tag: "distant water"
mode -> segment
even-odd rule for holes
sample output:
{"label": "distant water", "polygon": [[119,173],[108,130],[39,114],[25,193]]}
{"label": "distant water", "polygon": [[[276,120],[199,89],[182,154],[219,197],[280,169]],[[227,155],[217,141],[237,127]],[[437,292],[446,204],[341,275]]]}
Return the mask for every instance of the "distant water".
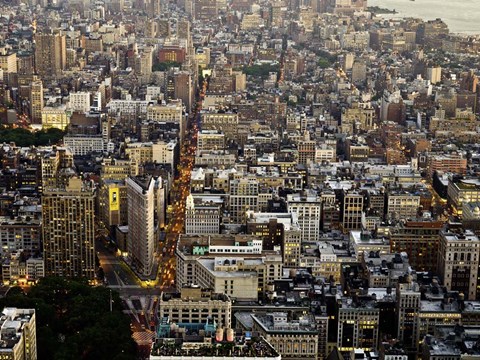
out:
{"label": "distant water", "polygon": [[394,9],[399,13],[394,15],[383,15],[386,17],[414,17],[421,18],[425,20],[430,20],[440,18],[448,25],[451,32],[457,33],[480,34],[480,0],[417,0],[413,1],[409,0],[368,0],[368,6],[378,6],[382,8]]}

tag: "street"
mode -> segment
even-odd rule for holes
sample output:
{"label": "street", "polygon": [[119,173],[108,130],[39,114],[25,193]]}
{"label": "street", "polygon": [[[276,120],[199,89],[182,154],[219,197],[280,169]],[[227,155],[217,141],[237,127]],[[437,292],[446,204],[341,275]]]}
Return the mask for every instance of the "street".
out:
{"label": "street", "polygon": [[191,172],[193,168],[195,155],[198,129],[197,120],[202,107],[202,102],[206,89],[206,82],[204,82],[200,94],[200,98],[195,109],[189,118],[188,128],[186,139],[181,150],[179,167],[179,175],[173,183],[171,191],[171,197],[172,211],[166,229],[166,235],[165,242],[161,251],[161,256],[159,270],[159,284],[161,290],[170,289],[174,285],[175,277],[175,252],[178,236],[184,231],[185,213],[185,207],[186,199],[190,191],[190,186]]}
{"label": "street", "polygon": [[[167,225],[165,229],[166,234],[164,242],[160,242],[160,256],[157,277],[154,282],[143,282],[135,276],[133,272],[123,260],[123,259],[106,246],[102,236],[97,236],[96,249],[100,264],[104,272],[104,279],[108,287],[119,292],[124,310],[131,318],[132,331],[137,332],[154,330],[156,311],[160,294],[165,291],[174,291],[175,271],[175,251],[178,237],[184,229],[186,199],[190,191],[190,184],[191,172],[194,165],[198,127],[197,122],[202,106],[201,99],[188,119],[186,139],[181,149],[180,160],[178,167],[179,175],[174,181],[170,193],[170,201],[172,208]],[[200,98],[203,99],[206,89],[205,82],[200,93]]]}

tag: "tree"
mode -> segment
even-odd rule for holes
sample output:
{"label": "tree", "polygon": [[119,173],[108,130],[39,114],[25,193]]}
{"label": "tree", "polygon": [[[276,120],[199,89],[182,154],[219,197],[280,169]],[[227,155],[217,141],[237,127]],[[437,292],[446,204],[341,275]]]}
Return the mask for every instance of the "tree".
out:
{"label": "tree", "polygon": [[247,75],[264,78],[268,77],[270,72],[279,72],[280,68],[279,64],[274,65],[268,64],[259,64],[261,65],[256,65],[248,66],[243,68],[243,72]]}
{"label": "tree", "polygon": [[331,66],[331,64],[329,60],[325,58],[319,58],[318,62],[318,66],[323,69],[327,68]]}
{"label": "tree", "polygon": [[37,320],[37,337],[38,359],[93,359],[98,360],[135,358],[135,345],[131,337],[130,320],[122,311],[121,302],[117,292],[112,292],[113,305],[110,313],[110,289],[103,287],[91,287],[85,279],[70,279],[55,277],[48,277],[43,279],[26,294],[17,290],[8,293],[6,297],[0,300],[1,307],[12,306],[22,308],[35,308]]}
{"label": "tree", "polygon": [[18,146],[23,147],[34,146],[38,146],[53,145],[59,143],[62,139],[65,133],[64,131],[55,128],[51,128],[46,130],[42,130],[34,132],[21,128],[14,128],[10,126],[4,126],[0,128],[0,143],[7,143],[14,142]]}
{"label": "tree", "polygon": [[153,65],[152,70],[155,71],[165,71],[171,68],[176,67],[180,67],[181,65],[181,63],[173,61],[168,61],[164,62],[161,62]]}

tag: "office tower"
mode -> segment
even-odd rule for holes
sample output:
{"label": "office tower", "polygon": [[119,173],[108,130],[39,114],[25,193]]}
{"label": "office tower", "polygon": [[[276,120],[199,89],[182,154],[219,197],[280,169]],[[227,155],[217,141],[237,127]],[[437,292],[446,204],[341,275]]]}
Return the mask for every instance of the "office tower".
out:
{"label": "office tower", "polygon": [[90,111],[91,101],[91,95],[89,92],[83,91],[85,92],[71,92],[69,96],[69,106],[72,111],[82,113]]}
{"label": "office tower", "polygon": [[434,221],[430,219],[419,219],[421,220],[403,221],[399,222],[390,230],[390,237],[391,251],[394,253],[406,252],[409,256],[409,263],[416,271],[427,271],[436,272],[437,258],[440,237],[439,233],[443,226],[443,221]]}
{"label": "office tower", "polygon": [[367,73],[367,67],[365,63],[361,61],[356,61],[353,63],[352,70],[352,75],[351,77],[354,84],[362,83],[366,81]]}
{"label": "office tower", "polygon": [[191,74],[186,71],[182,71],[174,73],[174,95],[175,99],[181,99],[187,110],[189,112],[194,103],[194,98],[195,92]]}
{"label": "office tower", "polygon": [[84,277],[90,280],[95,280],[95,247],[94,242],[95,238],[94,223],[95,193],[91,183],[85,182],[78,178],[71,178],[66,187],[62,189],[45,189],[42,204],[43,231],[45,271],[48,276]]}
{"label": "office tower", "polygon": [[[434,155],[429,155],[427,161],[427,171],[428,175],[432,177],[435,172],[454,173],[452,174],[463,175],[467,174],[468,164],[468,160],[466,156],[460,153],[452,153],[448,154]],[[453,125],[449,126],[451,130],[455,131],[454,129],[455,125],[451,124]],[[473,123],[476,123],[475,119]],[[462,129],[457,129],[460,131]]]}
{"label": "office tower", "polygon": [[154,18],[160,15],[161,9],[161,1],[159,0],[146,0],[145,3],[147,14],[150,18]]}
{"label": "office tower", "polygon": [[434,67],[428,67],[426,70],[426,80],[429,80],[432,84],[436,84],[440,82],[441,82],[442,70],[442,68],[438,66]]}
{"label": "office tower", "polygon": [[101,35],[97,34],[89,34],[84,40],[84,44],[85,54],[88,55],[93,54],[91,53],[102,52],[103,50],[103,39]]}
{"label": "office tower", "polygon": [[32,75],[34,72],[34,57],[33,53],[24,53],[22,54],[17,56],[17,70],[18,74],[27,75]]}
{"label": "office tower", "polygon": [[284,22],[287,10],[287,8],[283,2],[274,2],[276,3],[271,3],[269,8],[270,14],[269,20],[272,27],[279,27],[283,26],[283,22]]}
{"label": "office tower", "polygon": [[63,70],[65,70],[66,64],[66,39],[65,35],[55,34],[36,34],[34,38],[35,42],[35,60],[37,73],[42,77],[50,77],[60,75]]}
{"label": "office tower", "polygon": [[202,112],[201,115],[202,130],[215,130],[223,132],[227,141],[236,141],[238,134],[238,123],[239,121],[237,113],[227,112]]}
{"label": "office tower", "polygon": [[321,204],[320,198],[315,194],[296,194],[287,196],[288,210],[291,213],[295,213],[298,218],[298,224],[301,230],[301,238],[305,241],[318,241],[320,234]]}
{"label": "office tower", "polygon": [[62,130],[66,129],[70,122],[70,113],[67,109],[65,105],[55,106],[56,107],[48,106],[43,107],[41,114],[42,118],[42,128],[45,129],[56,128]]}
{"label": "office tower", "polygon": [[225,150],[225,135],[217,130],[203,130],[199,132],[198,137],[197,153],[201,153],[202,151],[217,150]]}
{"label": "office tower", "polygon": [[127,186],[128,216],[128,221],[129,229],[127,243],[127,248],[132,266],[137,273],[143,276],[151,276],[154,266],[154,260],[157,243],[158,234],[157,230],[158,226],[157,213],[162,201],[161,192],[162,188],[161,179],[148,176],[129,177],[126,182]]}
{"label": "office tower", "polygon": [[387,196],[387,213],[386,215],[388,219],[414,219],[417,217],[420,207],[420,196],[412,194],[407,192],[398,191],[390,191]]}
{"label": "office tower", "polygon": [[118,13],[122,12],[125,4],[125,1],[123,0],[113,0],[110,4],[109,6],[112,12],[114,13]]}
{"label": "office tower", "polygon": [[168,38],[170,35],[170,25],[168,20],[166,19],[158,19],[157,21],[156,32],[156,36],[160,38]]}
{"label": "office tower", "polygon": [[215,0],[194,0],[194,16],[196,20],[205,20],[214,19],[218,17],[218,10],[217,1]]}
{"label": "office tower", "polygon": [[124,180],[131,175],[135,175],[134,171],[135,167],[130,160],[121,160],[112,158],[106,160],[102,163],[101,170],[101,177],[102,181],[109,180],[114,180],[119,181]]}
{"label": "office tower", "polygon": [[117,225],[126,225],[128,222],[128,214],[127,189],[124,180],[106,180],[102,179],[102,184],[99,190],[98,200],[99,202],[99,218],[107,227],[112,228]]}
{"label": "office tower", "polygon": [[421,295],[419,285],[408,278],[406,283],[399,283],[397,286],[397,304],[398,328],[397,339],[404,344],[405,348],[410,349],[417,349],[418,325],[418,316],[420,308]]}
{"label": "office tower", "polygon": [[204,48],[197,48],[195,54],[195,59],[201,69],[203,69],[207,68],[210,64],[210,57],[211,59],[210,52],[210,48],[206,47],[202,47]]}
{"label": "office tower", "polygon": [[342,227],[344,231],[354,230],[358,230],[362,228],[362,216],[364,204],[364,196],[358,193],[353,192],[348,194],[348,192],[343,194],[342,200],[343,204],[343,214]]}
{"label": "office tower", "polygon": [[135,72],[139,80],[142,84],[146,84],[150,82],[151,77],[152,73],[152,68],[153,54],[151,48],[147,48],[136,55],[135,60]]}
{"label": "office tower", "polygon": [[41,221],[38,217],[32,218],[25,216],[18,216],[12,219],[8,216],[0,216],[0,221],[2,230],[0,233],[0,254],[3,256],[21,250],[27,255],[30,256],[41,252]]}
{"label": "office tower", "polygon": [[148,21],[147,19],[146,25],[145,36],[148,38],[153,38],[155,37],[157,33],[157,29],[158,25],[156,20],[150,19]]}
{"label": "office tower", "polygon": [[41,80],[33,80],[30,86],[30,112],[31,122],[34,124],[41,124],[42,120],[42,112],[44,104],[43,95],[43,85]]}
{"label": "office tower", "polygon": [[341,120],[342,128],[346,132],[352,133],[361,130],[366,131],[375,129],[376,125],[376,119],[377,117],[375,109],[373,107],[359,103],[354,103],[351,108],[345,109],[341,116]]}
{"label": "office tower", "polygon": [[374,300],[359,302],[355,299],[342,297],[338,313],[337,346],[341,352],[349,352],[354,348],[371,349],[377,349],[379,332],[378,327],[380,319],[380,310],[376,305]]}
{"label": "office tower", "polygon": [[452,208],[454,214],[458,215],[462,215],[463,202],[473,202],[480,201],[480,182],[476,177],[469,178],[453,177],[449,178],[447,193],[447,198],[449,206]]}
{"label": "office tower", "polygon": [[301,141],[298,145],[299,163],[305,165],[309,165],[309,163],[311,163],[315,161],[316,148],[316,142],[311,140],[307,140],[305,141]]}
{"label": "office tower", "polygon": [[298,221],[297,213],[256,213],[251,211],[247,213],[247,233],[263,237],[263,250],[273,250],[276,248],[282,248],[284,266],[293,267],[299,266],[299,260],[301,252],[301,230]]}
{"label": "office tower", "polygon": [[6,48],[0,48],[0,69],[3,70],[3,79],[4,83],[9,84],[10,82],[10,76],[17,73],[17,57],[16,53],[10,51]]}
{"label": "office tower", "polygon": [[193,196],[190,194],[187,198],[186,203],[185,226],[185,234],[189,235],[202,234],[218,234],[220,231],[220,211],[219,206],[206,204],[195,204]]}
{"label": "office tower", "polygon": [[342,68],[344,71],[348,71],[352,69],[354,62],[355,58],[355,54],[353,53],[346,53],[343,57]]}
{"label": "office tower", "polygon": [[35,309],[4,308],[0,317],[0,342],[2,345],[0,348],[0,359],[17,360],[37,360],[36,321]]}
{"label": "office tower", "polygon": [[480,239],[469,230],[465,230],[461,229],[445,229],[440,232],[440,242],[438,254],[438,271],[443,282],[448,291],[457,291],[464,294],[466,300],[475,300],[477,296],[478,272],[480,261]]}
{"label": "office tower", "polygon": [[41,164],[41,190],[64,188],[67,185],[69,177],[74,174],[73,165],[73,155],[68,148],[58,148],[54,147],[51,151],[47,151],[41,154],[40,164]]}
{"label": "office tower", "polygon": [[230,183],[230,212],[233,223],[244,224],[246,220],[246,213],[248,210],[257,211],[259,210],[258,200],[259,186],[257,179],[248,178],[234,179]]}
{"label": "office tower", "polygon": [[252,329],[262,337],[266,339],[278,352],[282,354],[282,359],[290,360],[299,359],[317,359],[319,343],[319,337],[320,329],[317,329],[316,323],[313,315],[303,315],[298,320],[293,318],[288,312],[276,312],[274,313],[261,314],[257,313],[251,316],[253,323]]}
{"label": "office tower", "polygon": [[351,138],[347,138],[345,142],[346,144],[346,155],[347,159],[351,162],[367,162],[369,156],[370,150],[369,146],[365,143],[361,142],[356,139]]}
{"label": "office tower", "polygon": [[441,48],[443,38],[449,33],[449,29],[447,24],[440,19],[434,19],[436,20],[431,20],[421,23],[418,27],[416,33],[417,44],[425,45],[425,48]]}
{"label": "office tower", "polygon": [[[161,319],[168,317],[172,323],[180,324],[204,324],[208,322],[215,323],[220,327],[230,328],[231,324],[232,310],[232,301],[227,295],[214,293],[209,289],[203,289],[198,286],[186,286],[181,288],[180,292],[172,294],[165,293],[160,296],[158,311],[158,318]],[[170,330],[170,325],[168,325],[168,333]]]}

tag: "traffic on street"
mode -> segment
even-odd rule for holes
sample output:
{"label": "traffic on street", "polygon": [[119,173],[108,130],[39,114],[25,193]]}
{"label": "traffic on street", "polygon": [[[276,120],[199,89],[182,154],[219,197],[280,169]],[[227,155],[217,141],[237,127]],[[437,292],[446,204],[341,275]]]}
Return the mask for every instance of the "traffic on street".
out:
{"label": "traffic on street", "polygon": [[187,129],[180,155],[180,160],[178,168],[179,172],[178,177],[174,180],[170,194],[171,212],[168,214],[169,220],[165,230],[166,232],[165,241],[161,244],[161,255],[158,278],[158,283],[161,290],[167,290],[173,288],[175,280],[175,250],[179,234],[183,233],[185,218],[185,209],[186,199],[189,194],[190,190],[191,171],[193,169],[197,143],[198,125],[198,121],[202,107],[202,103],[206,88],[206,82],[204,82],[200,91],[197,105],[188,119]]}

